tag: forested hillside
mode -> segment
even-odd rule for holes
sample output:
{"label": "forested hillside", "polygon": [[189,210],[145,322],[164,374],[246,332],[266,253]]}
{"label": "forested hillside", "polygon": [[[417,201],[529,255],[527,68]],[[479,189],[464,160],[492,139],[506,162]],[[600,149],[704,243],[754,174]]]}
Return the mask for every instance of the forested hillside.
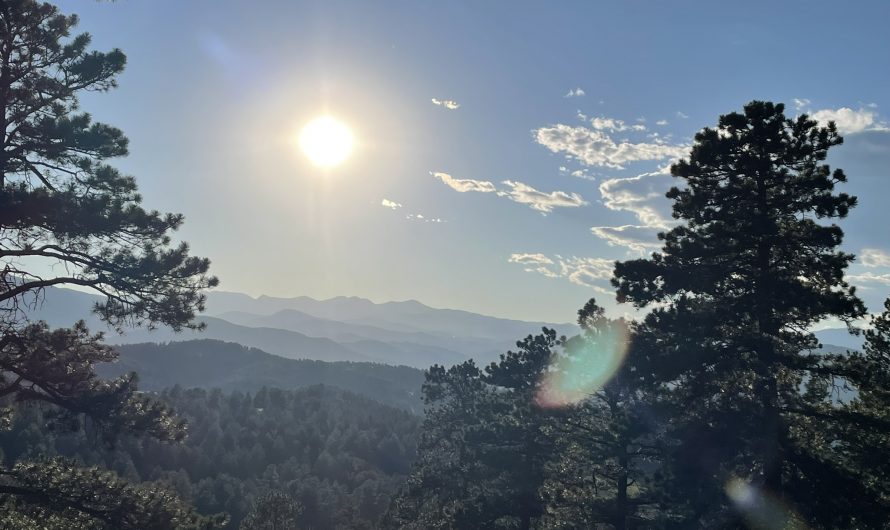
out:
{"label": "forested hillside", "polygon": [[118,377],[133,371],[138,375],[141,389],[157,391],[177,385],[187,388],[221,389],[227,391],[254,392],[264,387],[294,389],[319,384],[335,387],[368,397],[382,403],[421,414],[422,410],[420,392],[423,381],[423,372],[414,368],[371,363],[333,362],[287,359],[238,344],[211,340],[196,340],[162,344],[136,344],[119,346],[120,356],[114,363],[99,364],[96,369],[103,377]]}
{"label": "forested hillside", "polygon": [[206,514],[225,512],[232,518],[227,528],[237,528],[259,494],[272,490],[288,493],[302,508],[298,528],[376,528],[393,495],[403,483],[414,457],[419,418],[413,415],[331,387],[315,386],[295,391],[267,389],[251,392],[172,388],[157,395],[188,422],[188,437],[183,444],[171,444],[149,439],[123,438],[112,448],[102,444],[88,424],[82,432],[43,432],[46,414],[40,406],[21,409],[9,430],[0,431],[0,445],[5,465],[24,458],[71,457],[86,465],[108,467],[130,482],[157,481]]}

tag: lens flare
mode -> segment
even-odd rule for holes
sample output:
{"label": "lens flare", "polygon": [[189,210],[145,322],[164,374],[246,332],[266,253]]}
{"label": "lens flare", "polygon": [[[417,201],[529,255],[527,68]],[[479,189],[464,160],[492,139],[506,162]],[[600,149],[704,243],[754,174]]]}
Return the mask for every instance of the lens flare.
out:
{"label": "lens flare", "polygon": [[727,495],[752,529],[764,530],[805,530],[808,528],[793,511],[778,500],[744,480],[737,478],[733,478],[726,483],[725,490]]}
{"label": "lens flare", "polygon": [[543,377],[536,396],[536,401],[539,406],[549,408],[564,407],[580,402],[601,388],[612,378],[624,362],[628,347],[628,332],[626,326],[617,322],[591,333],[572,339],[566,345],[564,353],[555,359]]}

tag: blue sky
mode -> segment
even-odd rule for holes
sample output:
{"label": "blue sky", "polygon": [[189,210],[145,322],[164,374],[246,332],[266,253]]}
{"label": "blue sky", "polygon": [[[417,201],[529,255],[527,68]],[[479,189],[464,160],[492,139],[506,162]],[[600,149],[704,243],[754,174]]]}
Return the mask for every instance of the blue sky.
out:
{"label": "blue sky", "polygon": [[[860,205],[844,223],[847,249],[863,257],[849,272],[872,311],[890,292],[890,245],[885,204],[890,200],[890,47],[889,3],[785,2],[722,2],[322,1],[124,0],[112,3],[65,0],[59,6],[82,17],[80,28],[93,34],[96,48],[121,47],[130,59],[117,91],[83,97],[83,107],[99,119],[123,128],[131,140],[131,155],[117,165],[138,177],[147,206],[186,214],[182,235],[198,254],[210,257],[224,289],[257,295],[364,296],[377,301],[410,299],[507,317],[567,321],[593,295],[617,315],[623,313],[608,290],[609,263],[653,250],[654,233],[670,225],[669,205],[663,194],[673,181],[662,169],[687,150],[693,133],[754,98],[786,102],[788,115],[806,111],[824,120],[836,119],[847,140],[829,159],[850,176],[845,190],[860,196]],[[358,147],[346,164],[325,173],[307,162],[293,143],[301,125],[321,114],[331,114],[353,128]]]}

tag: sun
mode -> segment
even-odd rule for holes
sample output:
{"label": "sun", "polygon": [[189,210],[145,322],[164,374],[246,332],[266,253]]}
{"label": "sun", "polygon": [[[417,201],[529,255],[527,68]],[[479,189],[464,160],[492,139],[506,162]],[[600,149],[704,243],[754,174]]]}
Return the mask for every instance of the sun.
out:
{"label": "sun", "polygon": [[299,146],[312,163],[323,168],[332,168],[341,164],[347,159],[353,150],[354,142],[353,134],[349,127],[331,116],[321,116],[311,121],[304,126],[299,136]]}

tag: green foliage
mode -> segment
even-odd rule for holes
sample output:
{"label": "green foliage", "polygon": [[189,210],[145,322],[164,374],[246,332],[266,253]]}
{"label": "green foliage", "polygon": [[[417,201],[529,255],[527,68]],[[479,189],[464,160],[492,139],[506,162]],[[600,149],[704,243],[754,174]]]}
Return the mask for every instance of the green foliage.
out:
{"label": "green foliage", "polygon": [[[663,415],[656,393],[641,376],[645,371],[645,360],[635,351],[632,327],[623,320],[609,320],[592,298],[579,312],[578,322],[583,331],[581,335],[568,339],[556,365],[557,369],[576,378],[580,377],[599,382],[579,402],[564,405],[560,421],[550,424],[551,435],[554,439],[554,455],[549,464],[547,476],[542,492],[549,508],[540,526],[547,528],[561,528],[575,526],[593,527],[605,525],[616,529],[653,527],[664,522],[662,471],[665,447]],[[625,355],[616,371],[604,382],[595,377],[615,357],[620,357],[623,351]]]}
{"label": "green foliage", "polygon": [[16,417],[9,432],[0,432],[0,440],[7,462],[28,461],[50,454],[76,460],[85,465],[111,469],[131,483],[149,483],[138,487],[165,488],[206,514],[225,512],[231,518],[227,528],[237,528],[262,496],[272,490],[289,496],[303,508],[297,518],[298,528],[375,528],[395,492],[405,479],[416,454],[415,445],[420,419],[412,414],[325,385],[291,391],[270,388],[251,393],[172,388],[155,396],[167,406],[172,407],[188,422],[189,436],[180,444],[170,444],[148,437],[127,437],[119,439],[113,448],[102,447],[91,424],[79,431],[46,431],[42,427],[50,410],[45,407],[29,407]]}
{"label": "green foliage", "polygon": [[881,527],[889,506],[843,462],[841,426],[864,425],[869,421],[842,403],[831,391],[840,379],[855,387],[862,379],[842,356],[815,353],[818,343],[807,327],[828,316],[848,321],[864,315],[864,306],[842,277],[853,256],[838,250],[843,235],[839,226],[821,221],[844,217],[857,199],[834,191],[835,185],[847,181],[844,173],[823,163],[830,148],[842,142],[833,124],[822,128],[806,115],[793,119],[785,118],[783,105],[752,101],[742,112],[721,116],[717,128],[698,132],[690,157],[670,169],[686,186],[671,189],[667,197],[674,199],[674,216],[683,223],[661,236],[665,248],[649,258],[617,263],[613,282],[621,299],[642,307],[657,303],[638,330],[637,348],[649,359],[650,378],[668,391],[674,404],[672,430],[681,443],[671,454],[674,509],[691,526],[732,526],[748,515],[743,496],[732,506],[726,493],[738,483],[815,527]]}
{"label": "green foliage", "polygon": [[[41,528],[113,530],[166,530],[172,528],[187,530],[202,530],[220,527],[225,521],[224,515],[207,518],[199,516],[167,489],[153,485],[134,486],[122,481],[114,474],[96,467],[82,468],[62,458],[18,462],[10,471],[3,471],[4,484],[0,486],[0,492],[7,496],[0,524],[4,528]],[[47,519],[54,522],[50,525],[46,524]]]}
{"label": "green foliage", "polygon": [[427,373],[423,394],[427,408],[418,449],[418,459],[405,490],[394,501],[386,520],[386,526],[404,528],[527,528],[543,513],[544,505],[537,491],[544,481],[544,468],[551,440],[545,436],[544,426],[550,413],[534,404],[537,382],[553,357],[553,349],[562,342],[553,331],[545,328],[541,335],[528,337],[517,343],[518,349],[501,356],[500,360],[481,371],[471,360],[452,367],[433,366]]}
{"label": "green foliage", "polygon": [[[204,307],[203,289],[216,285],[216,279],[207,275],[209,260],[189,256],[187,244],[171,245],[170,233],[181,225],[183,216],[143,210],[134,180],[109,165],[107,160],[127,154],[127,139],[119,129],[95,121],[79,109],[78,94],[84,91],[100,92],[112,89],[127,60],[119,49],[104,53],[90,50],[89,34],[71,35],[78,17],[62,15],[55,6],[30,0],[11,0],[0,3],[0,327],[0,396],[14,399],[18,407],[6,407],[1,419],[7,426],[23,403],[38,402],[51,407],[50,427],[76,430],[85,418],[109,441],[122,434],[145,434],[161,440],[181,440],[184,428],[166,406],[135,392],[135,376],[127,375],[112,381],[99,380],[93,371],[93,363],[112,361],[116,354],[80,323],[67,330],[49,330],[45,323],[29,323],[24,309],[41,303],[44,288],[66,284],[92,289],[105,297],[94,309],[101,319],[116,329],[128,324],[166,325],[176,329],[193,326],[194,313]],[[205,528],[220,522],[195,516],[180,501],[160,490],[133,487],[97,469],[77,469],[61,461],[35,460],[0,469],[0,503],[4,503],[4,524],[14,527],[99,528]]]}
{"label": "green foliage", "polygon": [[297,530],[297,520],[303,508],[289,496],[280,492],[268,492],[257,499],[252,510],[242,522],[240,526],[240,530]]}

